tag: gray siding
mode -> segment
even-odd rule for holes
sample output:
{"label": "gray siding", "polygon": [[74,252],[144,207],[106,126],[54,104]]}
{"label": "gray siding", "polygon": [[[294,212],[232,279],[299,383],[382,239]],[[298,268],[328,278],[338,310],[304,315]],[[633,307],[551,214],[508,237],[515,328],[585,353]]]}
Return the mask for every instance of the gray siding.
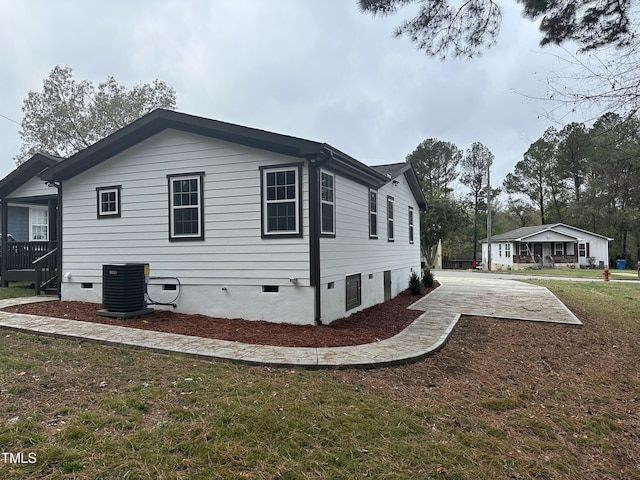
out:
{"label": "gray siding", "polygon": [[[303,216],[304,237],[288,239],[261,239],[260,166],[300,162],[297,159],[173,130],[167,130],[75,177],[63,185],[64,224],[63,237],[64,250],[63,269],[72,273],[75,282],[100,282],[101,264],[128,262],[150,262],[152,275],[179,277],[182,284],[213,285],[290,285],[289,278],[298,278],[301,285],[309,285],[308,218]],[[204,241],[169,242],[168,189],[167,174],[204,172]],[[98,219],[96,213],[96,187],[121,185],[121,217]],[[304,186],[303,199],[306,213],[308,194]],[[306,185],[307,174],[305,168],[302,181]]]}
{"label": "gray siding", "polygon": [[[399,177],[400,183],[395,187],[390,183],[382,187],[378,192],[378,239],[369,239],[369,212],[368,207],[369,189],[350,180],[336,176],[336,237],[321,239],[321,260],[322,268],[321,275],[323,283],[339,280],[347,273],[372,273],[415,265],[419,266],[419,209],[403,177]],[[394,242],[389,242],[387,236],[387,195],[394,197]],[[414,207],[414,244],[409,244],[408,206]]]}
{"label": "gray siding", "polygon": [[[391,271],[392,284],[390,289],[393,297],[408,287],[408,281],[411,270],[420,271],[419,209],[404,176],[400,176],[396,185],[390,182],[378,190],[378,239],[369,238],[369,189],[353,181],[336,175],[336,238],[321,238],[321,287],[322,317],[323,321],[331,321],[353,312],[384,301],[384,271]],[[362,273],[362,305],[355,309],[346,311],[346,275]],[[387,241],[387,195],[394,197],[394,242]],[[414,243],[409,243],[409,232],[408,209],[410,205],[414,210]],[[331,282],[334,288],[329,288]]]}
{"label": "gray siding", "polygon": [[29,240],[29,208],[9,205],[8,210],[8,233],[12,234],[16,241],[24,242]]}

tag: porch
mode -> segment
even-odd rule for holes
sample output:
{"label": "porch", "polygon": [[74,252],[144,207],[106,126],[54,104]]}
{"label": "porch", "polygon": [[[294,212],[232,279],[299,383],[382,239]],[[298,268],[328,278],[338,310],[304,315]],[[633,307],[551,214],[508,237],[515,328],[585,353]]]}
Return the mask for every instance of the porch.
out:
{"label": "porch", "polygon": [[44,182],[38,175],[48,168],[59,163],[63,158],[44,154],[36,154],[19,166],[0,181],[0,277],[3,286],[7,286],[9,282],[26,281],[34,284],[37,293],[46,290],[58,293],[59,257],[59,226],[61,221],[59,184]]}
{"label": "porch", "polygon": [[10,282],[31,282],[34,286],[36,295],[46,292],[58,294],[58,255],[57,242],[53,241],[11,242],[2,238],[2,247],[0,277],[2,281],[2,286],[7,287]]}
{"label": "porch", "polygon": [[513,260],[514,265],[518,265],[522,268],[546,268],[556,268],[559,266],[563,266],[568,265],[577,267],[579,265],[577,255],[547,255],[546,257],[534,256],[535,257],[519,255],[514,255]]}
{"label": "porch", "polygon": [[34,285],[36,295],[45,292],[55,294],[59,294],[59,284],[58,277],[59,265],[57,237],[58,233],[58,202],[56,196],[40,196],[26,198],[2,199],[0,206],[0,278],[4,287],[8,286],[10,282],[28,282]]}
{"label": "porch", "polygon": [[513,256],[513,269],[539,268],[580,268],[578,242],[556,242],[515,242],[515,253]]}

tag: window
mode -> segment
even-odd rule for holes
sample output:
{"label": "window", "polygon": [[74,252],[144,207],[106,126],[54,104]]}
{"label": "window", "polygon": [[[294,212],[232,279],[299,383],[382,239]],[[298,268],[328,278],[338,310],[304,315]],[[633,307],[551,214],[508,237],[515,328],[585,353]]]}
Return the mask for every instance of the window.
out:
{"label": "window", "polygon": [[510,258],[511,256],[511,244],[509,243],[505,243],[505,256],[506,258]]}
{"label": "window", "polygon": [[408,212],[409,234],[409,243],[414,243],[414,212],[412,207],[408,207]]}
{"label": "window", "polygon": [[29,208],[30,226],[30,241],[48,241],[48,210],[45,208]]}
{"label": "window", "polygon": [[387,233],[388,241],[394,241],[394,198],[387,195]]}
{"label": "window", "polygon": [[586,257],[587,255],[587,251],[586,244],[584,243],[579,243],[578,246],[578,253],[579,257]]}
{"label": "window", "polygon": [[321,171],[321,234],[328,235],[335,235],[335,180],[334,175]]}
{"label": "window", "polygon": [[174,175],[168,175],[169,187],[169,196],[170,240],[200,240],[204,239],[203,223],[203,196],[202,185],[203,173],[194,173],[196,174]]}
{"label": "window", "polygon": [[279,235],[298,236],[302,235],[300,223],[301,194],[300,177],[301,166],[292,167],[280,167],[263,168],[261,177],[262,185],[262,232],[263,236],[274,236]]}
{"label": "window", "polygon": [[120,217],[120,186],[113,186],[111,187],[100,187],[96,189],[97,193],[97,204],[98,218],[111,217]]}
{"label": "window", "polygon": [[527,243],[520,243],[519,246],[519,255],[522,256],[527,256],[531,255],[531,251]]}
{"label": "window", "polygon": [[357,307],[361,305],[361,274],[354,274],[346,277],[346,309],[347,311]]}
{"label": "window", "polygon": [[377,196],[377,191],[371,190],[369,192],[369,238],[378,238],[378,217]]}
{"label": "window", "polygon": [[564,254],[564,244],[562,243],[557,242],[555,243],[554,244],[554,255],[557,256],[563,256]]}

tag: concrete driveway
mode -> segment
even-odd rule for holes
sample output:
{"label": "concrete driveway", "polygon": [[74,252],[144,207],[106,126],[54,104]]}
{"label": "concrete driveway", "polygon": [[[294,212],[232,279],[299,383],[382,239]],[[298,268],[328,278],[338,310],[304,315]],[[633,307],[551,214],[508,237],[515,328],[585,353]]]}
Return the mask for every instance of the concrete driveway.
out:
{"label": "concrete driveway", "polygon": [[546,288],[481,272],[446,270],[433,271],[435,278],[441,283],[441,287],[415,304],[412,308],[438,313],[442,315],[456,313],[464,315],[484,316],[508,319],[574,324],[583,324],[561,301]]}

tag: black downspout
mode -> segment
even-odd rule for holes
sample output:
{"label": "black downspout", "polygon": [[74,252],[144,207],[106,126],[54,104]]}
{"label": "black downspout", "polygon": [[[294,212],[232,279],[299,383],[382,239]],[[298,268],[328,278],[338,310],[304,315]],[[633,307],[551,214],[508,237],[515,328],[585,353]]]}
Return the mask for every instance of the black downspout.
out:
{"label": "black downspout", "polygon": [[314,301],[314,321],[316,325],[322,325],[321,314],[320,262],[320,230],[319,225],[320,217],[319,213],[320,209],[319,174],[319,163],[317,157],[308,158],[309,172],[309,239],[310,261],[310,285],[315,288]]}
{"label": "black downspout", "polygon": [[49,198],[47,202],[48,224],[50,227],[49,237],[50,241],[55,241],[57,246],[58,235],[58,231],[57,200],[57,193],[55,198]]}
{"label": "black downspout", "polygon": [[[8,206],[7,199],[3,198],[0,206],[1,210],[1,238],[0,243],[1,247],[1,261],[0,274],[4,279],[5,275],[2,275],[6,269],[8,261],[7,234],[8,236]],[[2,280],[2,287],[9,287],[9,282]]]}
{"label": "black downspout", "polygon": [[57,245],[56,244],[57,251],[58,293],[58,297],[61,301],[61,293],[63,273],[62,270],[62,233],[63,235],[62,220],[62,182],[57,182],[53,185],[57,188],[57,216],[56,235]]}

